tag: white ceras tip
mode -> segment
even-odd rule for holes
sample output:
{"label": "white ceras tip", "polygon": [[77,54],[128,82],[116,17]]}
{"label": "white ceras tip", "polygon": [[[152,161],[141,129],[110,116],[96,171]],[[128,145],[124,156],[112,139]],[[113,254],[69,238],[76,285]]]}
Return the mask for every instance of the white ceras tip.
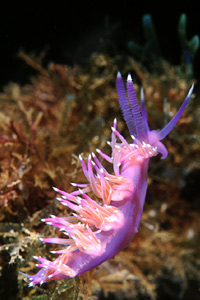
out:
{"label": "white ceras tip", "polygon": [[95,158],[96,156],[94,152],[92,152],[92,157]]}
{"label": "white ceras tip", "polygon": [[131,137],[134,141],[136,139],[134,135],[131,135]]}
{"label": "white ceras tip", "polygon": [[36,256],[31,256],[36,260],[38,260],[38,257]]}
{"label": "white ceras tip", "polygon": [[58,192],[59,189],[55,187],[52,187],[53,190],[57,192]]}
{"label": "white ceras tip", "polygon": [[[31,287],[35,284],[32,282],[31,283],[30,282],[28,286]],[[29,278],[29,280],[33,280],[31,279]]]}
{"label": "white ceras tip", "polygon": [[111,143],[110,140],[109,142],[108,140],[107,143],[110,147]]}
{"label": "white ceras tip", "polygon": [[51,214],[50,215],[51,218],[56,218],[56,216]]}
{"label": "white ceras tip", "polygon": [[85,194],[84,193],[80,188],[79,191],[81,194]]}
{"label": "white ceras tip", "polygon": [[102,168],[100,168],[100,173],[104,174],[104,169]]}
{"label": "white ceras tip", "polygon": [[61,201],[65,200],[64,199],[60,197],[57,197],[56,200]]}

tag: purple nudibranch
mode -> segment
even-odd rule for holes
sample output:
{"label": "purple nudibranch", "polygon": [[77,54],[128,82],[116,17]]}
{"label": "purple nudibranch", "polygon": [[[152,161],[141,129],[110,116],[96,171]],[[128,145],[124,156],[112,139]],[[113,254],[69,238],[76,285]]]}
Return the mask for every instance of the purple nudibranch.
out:
{"label": "purple nudibranch", "polygon": [[[125,88],[123,80],[118,71],[116,83],[119,101],[123,116],[133,141],[129,144],[126,140],[117,130],[117,122],[115,118],[112,130],[111,141],[107,143],[111,146],[111,155],[110,157],[97,149],[97,153],[104,159],[113,165],[113,175],[109,173],[103,166],[95,154],[89,155],[86,166],[81,156],[79,156],[84,174],[88,181],[88,184],[72,184],[78,189],[72,193],[68,193],[56,188],[53,189],[61,195],[58,200],[73,211],[73,215],[66,217],[58,217],[53,215],[43,220],[47,224],[52,225],[60,229],[63,234],[63,238],[41,238],[40,240],[47,243],[54,243],[63,245],[63,249],[51,252],[60,255],[53,261],[40,257],[34,257],[39,263],[35,266],[42,268],[34,275],[28,275],[24,274],[31,282],[29,286],[46,282],[75,276],[83,273],[97,266],[107,260],[114,257],[117,253],[127,247],[138,231],[143,210],[147,187],[148,166],[150,158],[160,153],[164,159],[168,153],[166,147],[161,142],[172,130],[180,118],[191,97],[194,85],[190,88],[189,93],[176,114],[161,131],[150,130],[147,119],[147,115],[144,104],[144,95],[142,91],[141,96],[141,109],[137,100],[131,76],[128,75]],[[100,199],[99,203],[88,196],[91,191]]]}

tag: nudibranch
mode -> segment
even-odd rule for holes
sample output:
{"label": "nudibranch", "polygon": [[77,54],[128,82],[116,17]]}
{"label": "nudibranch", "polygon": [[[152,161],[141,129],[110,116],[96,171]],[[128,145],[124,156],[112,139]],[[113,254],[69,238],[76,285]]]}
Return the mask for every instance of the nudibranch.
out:
{"label": "nudibranch", "polygon": [[[141,95],[141,103],[139,107],[132,80],[131,75],[128,75],[125,87],[122,77],[118,71],[116,83],[117,87],[117,92],[122,113],[129,130],[132,142],[128,143],[124,137],[118,132],[116,118],[114,122],[112,129],[111,141],[107,143],[111,146],[111,157],[97,149],[98,155],[113,165],[113,175],[108,172],[94,153],[90,154],[86,165],[81,156],[79,156],[83,171],[88,183],[86,184],[71,184],[77,187],[75,191],[68,193],[57,188],[53,189],[60,194],[59,201],[73,211],[72,216],[62,217],[58,217],[53,215],[43,220],[45,223],[60,228],[62,238],[41,238],[41,242],[59,244],[63,246],[61,249],[51,252],[59,256],[53,261],[40,257],[34,257],[39,263],[35,266],[42,268],[34,275],[24,275],[31,281],[30,286],[54,280],[58,280],[84,273],[116,255],[120,251],[127,247],[138,231],[142,214],[147,188],[148,165],[150,158],[160,153],[163,159],[168,153],[166,148],[161,141],[167,136],[177,123],[190,99],[193,89],[193,84],[188,94],[177,113],[162,130],[158,131],[149,129],[146,110],[144,104],[144,94],[142,90]],[[92,192],[99,201],[92,199],[87,193]]]}

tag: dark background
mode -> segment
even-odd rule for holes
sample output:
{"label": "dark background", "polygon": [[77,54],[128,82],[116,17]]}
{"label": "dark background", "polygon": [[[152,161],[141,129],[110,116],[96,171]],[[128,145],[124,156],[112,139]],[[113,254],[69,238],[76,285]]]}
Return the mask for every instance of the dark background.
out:
{"label": "dark background", "polygon": [[[89,1],[53,1],[46,4],[27,1],[26,4],[16,3],[8,3],[6,7],[1,7],[0,28],[0,88],[9,82],[14,81],[23,84],[27,82],[31,72],[30,67],[26,66],[17,56],[18,51],[23,48],[27,53],[34,52],[38,55],[45,49],[47,52],[44,62],[46,64],[51,61],[58,63],[72,65],[76,63],[83,64],[87,64],[87,60],[91,53],[99,50],[108,51],[110,55],[122,54],[126,53],[128,40],[132,39],[142,44],[144,40],[142,25],[142,16],[147,13],[151,14],[153,19],[163,56],[173,64],[179,64],[180,60],[180,50],[179,41],[177,33],[177,26],[181,13],[187,13],[187,35],[189,39],[196,34],[200,35],[200,14],[198,6],[191,2],[182,4],[176,8],[166,1],[154,6],[152,3],[147,5],[141,1],[121,1],[117,2]],[[199,63],[200,61],[200,52],[199,50],[195,60],[194,73],[196,79],[200,77]]]}

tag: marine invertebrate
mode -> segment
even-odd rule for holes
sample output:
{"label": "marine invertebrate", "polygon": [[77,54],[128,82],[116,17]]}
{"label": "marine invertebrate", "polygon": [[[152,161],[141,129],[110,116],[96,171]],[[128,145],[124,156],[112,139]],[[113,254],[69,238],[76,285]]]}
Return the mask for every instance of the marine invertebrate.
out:
{"label": "marine invertebrate", "polygon": [[[134,89],[132,80],[129,74],[125,89],[122,76],[118,72],[117,79],[117,91],[122,112],[132,138],[132,142],[128,143],[122,135],[118,132],[116,118],[112,130],[112,135],[110,145],[112,153],[111,158],[100,150],[97,151],[101,157],[113,165],[114,175],[110,174],[103,166],[95,154],[89,155],[87,166],[80,155],[80,159],[83,171],[89,183],[85,184],[80,184],[72,183],[78,189],[70,194],[57,188],[53,188],[62,196],[58,200],[64,205],[73,210],[75,212],[70,216],[61,218],[53,215],[49,218],[44,219],[43,221],[58,228],[67,238],[40,238],[43,242],[63,245],[64,249],[53,251],[54,254],[60,254],[57,259],[51,261],[41,257],[35,257],[39,262],[38,267],[42,269],[36,275],[24,275],[31,281],[30,286],[40,283],[71,277],[81,274],[91,269],[112,257],[117,253],[125,248],[133,239],[138,230],[143,210],[147,186],[147,176],[149,159],[159,153],[165,158],[168,152],[166,148],[161,142],[175,126],[182,114],[190,98],[194,86],[192,86],[185,100],[176,114],[163,129],[158,132],[154,130],[150,131],[147,120],[147,115],[144,104],[144,95],[142,91],[141,96],[141,109],[140,109]],[[103,202],[93,200],[87,193],[92,192]]]}

